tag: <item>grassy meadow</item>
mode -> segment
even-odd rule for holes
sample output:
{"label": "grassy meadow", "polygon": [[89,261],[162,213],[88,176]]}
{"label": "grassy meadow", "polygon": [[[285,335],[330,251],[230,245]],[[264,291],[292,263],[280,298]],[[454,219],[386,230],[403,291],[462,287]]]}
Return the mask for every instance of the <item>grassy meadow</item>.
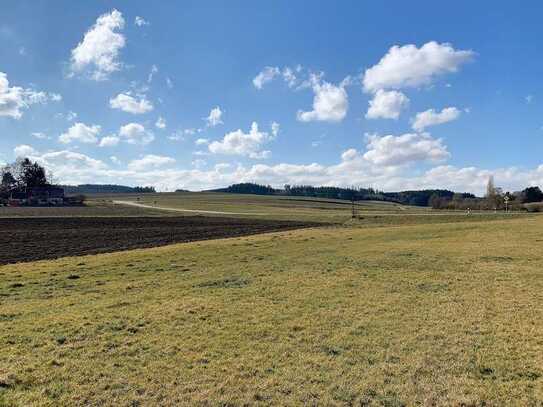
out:
{"label": "grassy meadow", "polygon": [[[296,220],[317,221],[333,223],[342,222],[352,214],[351,202],[343,200],[302,197],[251,195],[220,193],[202,193],[184,192],[182,193],[173,193],[114,195],[99,195],[91,196],[91,202],[127,201],[152,206],[195,211],[212,211],[220,212],[215,216],[227,216],[269,218],[284,220]],[[386,202],[360,201],[355,204],[358,211],[362,211],[374,214],[402,214],[406,212],[424,213],[428,212],[427,208],[412,207]],[[175,212],[179,215],[185,214],[193,216],[194,212]]]}
{"label": "grassy meadow", "polygon": [[[160,208],[173,210],[160,210],[160,213],[177,216],[193,216],[197,214],[212,216],[286,220],[316,222],[335,224],[351,223],[352,205],[350,201],[318,198],[281,196],[266,196],[219,193],[189,193],[125,194],[104,195],[98,194],[89,196],[88,208],[110,206],[117,211],[134,209],[148,212],[147,216],[156,214]],[[359,218],[354,223],[359,226],[369,226],[382,225],[386,226],[412,224],[433,223],[464,222],[467,215],[465,211],[434,210],[424,207],[408,206],[390,202],[370,201],[356,201],[355,210]],[[484,211],[480,212],[472,211],[469,221],[484,221],[500,219],[509,219],[513,216],[525,216],[525,213],[515,212],[507,214]],[[144,208],[114,204],[114,202],[129,202],[147,206]]]}
{"label": "grassy meadow", "polygon": [[[390,406],[431,405],[541,405],[543,401],[543,216],[509,216],[506,220],[490,216],[389,216],[391,223],[364,224],[364,220],[317,228],[237,238],[180,244],[157,248],[3,266],[0,275],[0,406],[129,405],[367,405]],[[282,211],[282,207],[270,206],[268,210]]]}

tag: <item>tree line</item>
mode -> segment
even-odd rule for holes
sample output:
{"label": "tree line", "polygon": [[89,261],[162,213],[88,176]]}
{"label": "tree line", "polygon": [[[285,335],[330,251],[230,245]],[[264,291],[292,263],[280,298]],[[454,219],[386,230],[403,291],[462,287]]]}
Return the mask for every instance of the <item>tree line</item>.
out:
{"label": "tree line", "polygon": [[518,192],[504,192],[499,188],[494,186],[494,181],[491,176],[485,197],[478,197],[471,193],[458,193],[444,189],[411,190],[398,192],[384,192],[371,188],[347,188],[328,186],[294,185],[286,185],[281,189],[270,186],[253,183],[240,183],[231,185],[225,188],[215,189],[211,192],[217,192],[243,194],[270,195],[296,196],[359,201],[365,200],[384,201],[416,206],[429,206],[435,209],[468,210],[466,209],[479,210],[505,209],[506,204],[510,210],[521,209],[528,209],[525,204],[543,202],[543,193],[538,186],[530,187]]}
{"label": "tree line", "polygon": [[[362,201],[363,200],[369,200],[393,202],[408,205],[427,206],[431,197],[434,196],[445,199],[449,199],[454,196],[454,192],[440,189],[394,192],[384,192],[371,188],[346,188],[330,186],[290,185],[285,185],[283,189],[274,188],[269,185],[262,185],[254,183],[238,183],[225,188],[216,189],[211,191],[219,192],[243,194],[274,195],[310,197],[333,199]],[[474,194],[464,193],[460,195],[464,198],[475,198]]]}
{"label": "tree line", "polygon": [[435,209],[466,210],[526,210],[536,212],[543,210],[543,193],[538,186],[528,187],[521,191],[511,192],[504,192],[502,188],[495,186],[494,179],[491,175],[488,182],[485,196],[481,198],[475,197],[464,197],[460,194],[455,194],[451,197],[445,197],[432,195],[429,200],[429,206]]}

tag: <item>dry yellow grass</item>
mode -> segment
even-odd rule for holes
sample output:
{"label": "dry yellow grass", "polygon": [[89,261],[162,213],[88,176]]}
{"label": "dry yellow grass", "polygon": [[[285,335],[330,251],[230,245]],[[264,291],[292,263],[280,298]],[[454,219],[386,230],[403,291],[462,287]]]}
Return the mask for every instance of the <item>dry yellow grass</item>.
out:
{"label": "dry yellow grass", "polygon": [[180,245],[127,252],[0,267],[0,405],[361,405],[541,405],[543,401],[543,216],[502,221],[444,223],[372,228],[332,227]]}
{"label": "dry yellow grass", "polygon": [[[224,212],[236,217],[254,217],[268,219],[298,220],[327,222],[334,223],[341,222],[351,217],[351,202],[344,200],[301,197],[254,195],[219,193],[192,192],[185,193],[170,193],[115,195],[97,195],[89,197],[91,202],[110,201],[130,201],[141,204],[152,206],[195,211],[195,210]],[[429,213],[429,208],[406,206],[388,202],[358,201],[355,205],[358,211],[370,214],[403,214],[407,211],[413,213]],[[180,217],[184,212],[175,212]],[[195,215],[190,212],[185,212],[185,215]],[[215,216],[228,216],[220,213]]]}

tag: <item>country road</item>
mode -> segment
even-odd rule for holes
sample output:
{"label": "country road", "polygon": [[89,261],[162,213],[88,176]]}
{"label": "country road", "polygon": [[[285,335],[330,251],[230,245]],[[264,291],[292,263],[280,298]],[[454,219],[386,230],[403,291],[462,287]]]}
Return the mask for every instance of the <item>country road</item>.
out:
{"label": "country road", "polygon": [[169,211],[179,212],[200,213],[209,214],[232,215],[248,215],[265,216],[270,215],[266,213],[246,212],[232,212],[220,211],[202,210],[198,210],[178,208],[174,208],[157,206],[145,204],[141,204],[136,202],[130,201],[124,201],[114,200],[113,202],[114,204],[123,205],[133,206],[143,208],[155,209]]}

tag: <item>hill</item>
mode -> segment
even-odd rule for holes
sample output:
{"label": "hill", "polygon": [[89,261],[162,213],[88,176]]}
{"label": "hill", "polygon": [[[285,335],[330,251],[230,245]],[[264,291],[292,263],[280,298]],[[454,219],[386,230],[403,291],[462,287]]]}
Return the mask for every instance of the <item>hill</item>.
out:
{"label": "hill", "polygon": [[152,193],[156,192],[154,187],[143,187],[139,186],[133,187],[120,185],[110,184],[82,184],[78,185],[63,185],[61,186],[67,194],[87,194],[110,193]]}
{"label": "hill", "polygon": [[383,192],[370,188],[345,188],[330,186],[321,186],[317,187],[308,185],[303,185],[295,186],[285,185],[285,189],[278,189],[268,186],[251,183],[238,183],[225,188],[212,190],[207,192],[217,192],[243,194],[270,195],[298,196],[361,201],[365,200],[391,202],[407,205],[422,206],[429,206],[429,201],[432,196],[449,200],[458,195],[463,199],[475,198],[475,195],[468,193],[462,193],[458,194],[450,190],[438,189],[415,190],[396,192]]}

